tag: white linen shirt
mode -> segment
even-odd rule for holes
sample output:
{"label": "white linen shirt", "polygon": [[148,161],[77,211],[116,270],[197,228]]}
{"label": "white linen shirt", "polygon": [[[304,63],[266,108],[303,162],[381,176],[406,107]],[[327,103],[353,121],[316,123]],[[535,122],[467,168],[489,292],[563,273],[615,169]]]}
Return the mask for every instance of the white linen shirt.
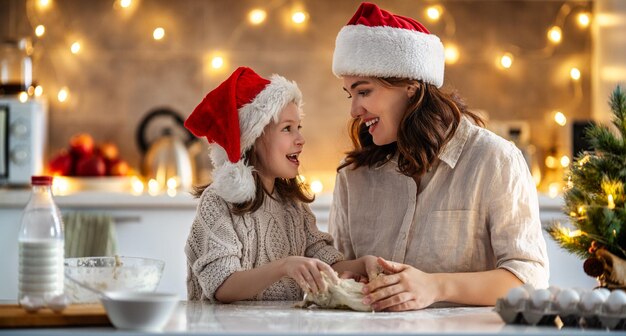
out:
{"label": "white linen shirt", "polygon": [[463,117],[454,135],[439,155],[440,162],[423,179],[418,201],[416,184],[413,179],[398,172],[396,158],[376,168],[362,167],[355,169],[348,167],[341,169],[337,176],[330,216],[329,230],[335,239],[335,245],[349,260],[370,254],[397,262],[408,264],[428,273],[477,272],[500,268],[508,270],[523,282],[542,289],[548,286],[549,271],[545,240],[542,233],[536,188],[521,152],[511,143]]}

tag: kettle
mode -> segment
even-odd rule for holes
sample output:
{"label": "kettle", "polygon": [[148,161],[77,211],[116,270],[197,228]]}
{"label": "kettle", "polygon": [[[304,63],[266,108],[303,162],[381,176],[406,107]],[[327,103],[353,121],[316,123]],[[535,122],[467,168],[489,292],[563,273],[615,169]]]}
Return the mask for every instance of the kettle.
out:
{"label": "kettle", "polygon": [[[184,122],[181,116],[173,110],[168,108],[156,108],[148,113],[143,119],[140,124],[137,131],[136,136],[137,143],[143,155],[142,162],[142,174],[148,180],[153,179],[157,181],[160,190],[168,190],[175,189],[190,190],[193,182],[193,175],[191,159],[186,146],[195,140],[195,136],[184,127]],[[175,128],[167,127],[162,128],[157,139],[150,142],[148,139],[148,127],[158,119],[169,118],[174,124]]]}

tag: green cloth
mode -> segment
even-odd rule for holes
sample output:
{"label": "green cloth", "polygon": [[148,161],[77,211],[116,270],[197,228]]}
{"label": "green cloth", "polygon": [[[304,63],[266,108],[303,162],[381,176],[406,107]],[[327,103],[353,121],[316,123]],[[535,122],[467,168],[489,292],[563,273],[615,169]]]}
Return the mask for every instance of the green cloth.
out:
{"label": "green cloth", "polygon": [[63,215],[65,243],[65,258],[100,256],[114,256],[116,253],[116,245],[115,224],[111,215],[81,212],[74,212]]}

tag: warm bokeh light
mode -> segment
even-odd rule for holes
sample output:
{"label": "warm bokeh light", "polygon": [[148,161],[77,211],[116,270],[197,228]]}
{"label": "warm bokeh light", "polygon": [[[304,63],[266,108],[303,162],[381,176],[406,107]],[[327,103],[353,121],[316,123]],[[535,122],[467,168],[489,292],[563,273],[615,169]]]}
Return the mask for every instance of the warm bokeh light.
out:
{"label": "warm bokeh light", "polygon": [[439,20],[441,16],[443,11],[441,6],[436,5],[434,6],[429,6],[426,10],[426,15],[431,21],[435,21]]}
{"label": "warm bokeh light", "polygon": [[563,168],[568,167],[570,163],[570,159],[567,155],[563,155],[560,160],[560,163]]}
{"label": "warm bokeh light", "polygon": [[254,9],[249,12],[248,17],[249,22],[254,25],[258,25],[262,23],[266,20],[267,14],[265,10],[259,9]]}
{"label": "warm bokeh light", "polygon": [[615,207],[614,198],[612,194],[609,194],[608,197],[608,208],[610,209],[614,209]]}
{"label": "warm bokeh light", "polygon": [[575,237],[581,236],[582,235],[582,231],[578,229],[571,231],[569,231],[568,236],[572,238]]}
{"label": "warm bokeh light", "polygon": [[214,69],[218,69],[222,67],[224,64],[224,60],[222,57],[218,56],[214,57],[213,58],[211,61],[211,65]]}
{"label": "warm bokeh light", "polygon": [[570,76],[572,79],[577,81],[578,80],[581,78],[581,73],[579,69],[577,68],[572,68],[570,71]]}
{"label": "warm bokeh light", "polygon": [[28,93],[23,91],[19,93],[18,98],[20,102],[25,103],[27,100],[28,102]]}
{"label": "warm bokeh light", "polygon": [[164,28],[160,27],[158,27],[154,29],[153,34],[153,39],[156,40],[160,40],[164,38],[165,32]]}
{"label": "warm bokeh light", "polygon": [[293,13],[291,18],[294,23],[297,24],[301,24],[305,22],[307,16],[305,12],[301,11],[297,11]]}
{"label": "warm bokeh light", "polygon": [[510,53],[506,53],[500,57],[500,64],[503,68],[508,69],[512,66],[513,60],[513,55]]}
{"label": "warm bokeh light", "polygon": [[549,40],[554,43],[560,43],[560,42],[562,38],[562,33],[561,28],[557,26],[553,26],[548,32],[547,35]]}
{"label": "warm bokeh light", "polygon": [[458,49],[456,45],[451,43],[445,45],[444,50],[445,60],[446,64],[453,64],[457,63],[460,57],[460,54]]}
{"label": "warm bokeh light", "polygon": [[161,188],[160,187],[159,182],[155,179],[150,179],[148,182],[148,192],[151,196],[155,196],[159,194]]}
{"label": "warm bokeh light", "polygon": [[81,51],[81,46],[80,42],[73,42],[70,48],[72,54],[76,54]]}
{"label": "warm bokeh light", "polygon": [[166,183],[167,187],[167,188],[172,189],[176,189],[178,186],[178,178],[176,177],[172,177],[168,179]]}
{"label": "warm bokeh light", "polygon": [[34,90],[34,94],[36,97],[40,97],[43,93],[43,87],[38,85],[39,86],[36,86]]}
{"label": "warm bokeh light", "polygon": [[313,193],[318,194],[322,192],[323,190],[323,185],[320,180],[315,180],[311,182],[310,186],[311,190]]}
{"label": "warm bokeh light", "polygon": [[65,177],[59,176],[54,176],[52,186],[52,192],[53,194],[58,196],[67,195],[69,192],[70,188],[70,184],[69,180]]}
{"label": "warm bokeh light", "polygon": [[46,9],[50,6],[51,2],[50,0],[38,0],[37,3],[38,8],[41,9]]}
{"label": "warm bokeh light", "polygon": [[68,101],[67,100],[69,96],[69,92],[68,88],[64,87],[60,89],[57,95],[57,97],[58,101],[62,103],[66,101]]}
{"label": "warm bokeh light", "polygon": [[591,19],[590,14],[586,12],[581,12],[583,13],[579,13],[577,17],[577,22],[580,27],[585,28],[589,26],[590,24]]}
{"label": "warm bokeh light", "polygon": [[121,8],[127,8],[131,6],[132,2],[132,0],[120,0],[120,2],[119,3]]}
{"label": "warm bokeh light", "polygon": [[548,194],[550,198],[555,198],[559,195],[560,187],[560,183],[556,182],[552,182],[554,183],[549,184],[548,191],[549,189]]}
{"label": "warm bokeh light", "polygon": [[562,112],[558,111],[554,113],[554,120],[557,124],[561,126],[565,126],[567,122],[567,118],[566,117]]}
{"label": "warm bokeh light", "polygon": [[144,185],[142,181],[136,176],[132,176],[131,179],[131,188],[133,195],[139,195],[143,193],[144,189]]}
{"label": "warm bokeh light", "polygon": [[43,25],[38,25],[35,29],[35,35],[39,37],[43,36],[45,33],[45,26]]}
{"label": "warm bokeh light", "polygon": [[33,87],[32,85],[28,87],[27,92],[28,96],[30,96],[34,95],[35,91],[35,87]]}
{"label": "warm bokeh light", "polygon": [[556,158],[552,155],[548,155],[545,159],[545,163],[546,167],[551,169],[556,168],[557,164],[557,162]]}

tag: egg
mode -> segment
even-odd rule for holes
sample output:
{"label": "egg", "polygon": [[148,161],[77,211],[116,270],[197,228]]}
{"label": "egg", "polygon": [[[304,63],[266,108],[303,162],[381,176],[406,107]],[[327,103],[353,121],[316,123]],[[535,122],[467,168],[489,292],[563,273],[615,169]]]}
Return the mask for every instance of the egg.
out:
{"label": "egg", "polygon": [[519,286],[521,287],[517,287],[513,288],[507,293],[506,300],[507,303],[512,306],[517,306],[524,300],[529,299],[529,294],[525,287]]}
{"label": "egg", "polygon": [[600,292],[595,290],[593,291],[585,292],[581,297],[579,304],[583,311],[588,312],[594,312],[605,300],[604,295]]}
{"label": "egg", "polygon": [[622,290],[614,290],[608,297],[604,304],[610,312],[619,312],[626,304],[626,293]]}
{"label": "egg", "polygon": [[603,301],[607,301],[606,300],[609,296],[611,293],[611,291],[606,288],[597,288],[592,291],[600,293],[603,297]]}
{"label": "egg", "polygon": [[548,305],[552,298],[552,293],[547,289],[537,289],[530,294],[530,298],[532,303],[532,306],[537,309],[545,309]]}
{"label": "egg", "polygon": [[40,309],[45,307],[45,302],[42,298],[36,297],[25,296],[19,300],[19,303],[26,311],[31,312],[35,312],[39,310]]}
{"label": "egg", "polygon": [[555,298],[557,296],[561,289],[559,287],[550,285],[552,286],[547,287],[549,288],[547,289],[552,293],[552,297]]}
{"label": "egg", "polygon": [[70,303],[70,299],[67,295],[63,294],[59,295],[54,296],[46,301],[47,306],[52,310],[56,312],[60,312],[64,310]]}
{"label": "egg", "polygon": [[576,305],[579,303],[580,299],[579,293],[572,289],[562,289],[556,297],[556,302],[558,306],[563,310],[570,310],[575,309]]}

